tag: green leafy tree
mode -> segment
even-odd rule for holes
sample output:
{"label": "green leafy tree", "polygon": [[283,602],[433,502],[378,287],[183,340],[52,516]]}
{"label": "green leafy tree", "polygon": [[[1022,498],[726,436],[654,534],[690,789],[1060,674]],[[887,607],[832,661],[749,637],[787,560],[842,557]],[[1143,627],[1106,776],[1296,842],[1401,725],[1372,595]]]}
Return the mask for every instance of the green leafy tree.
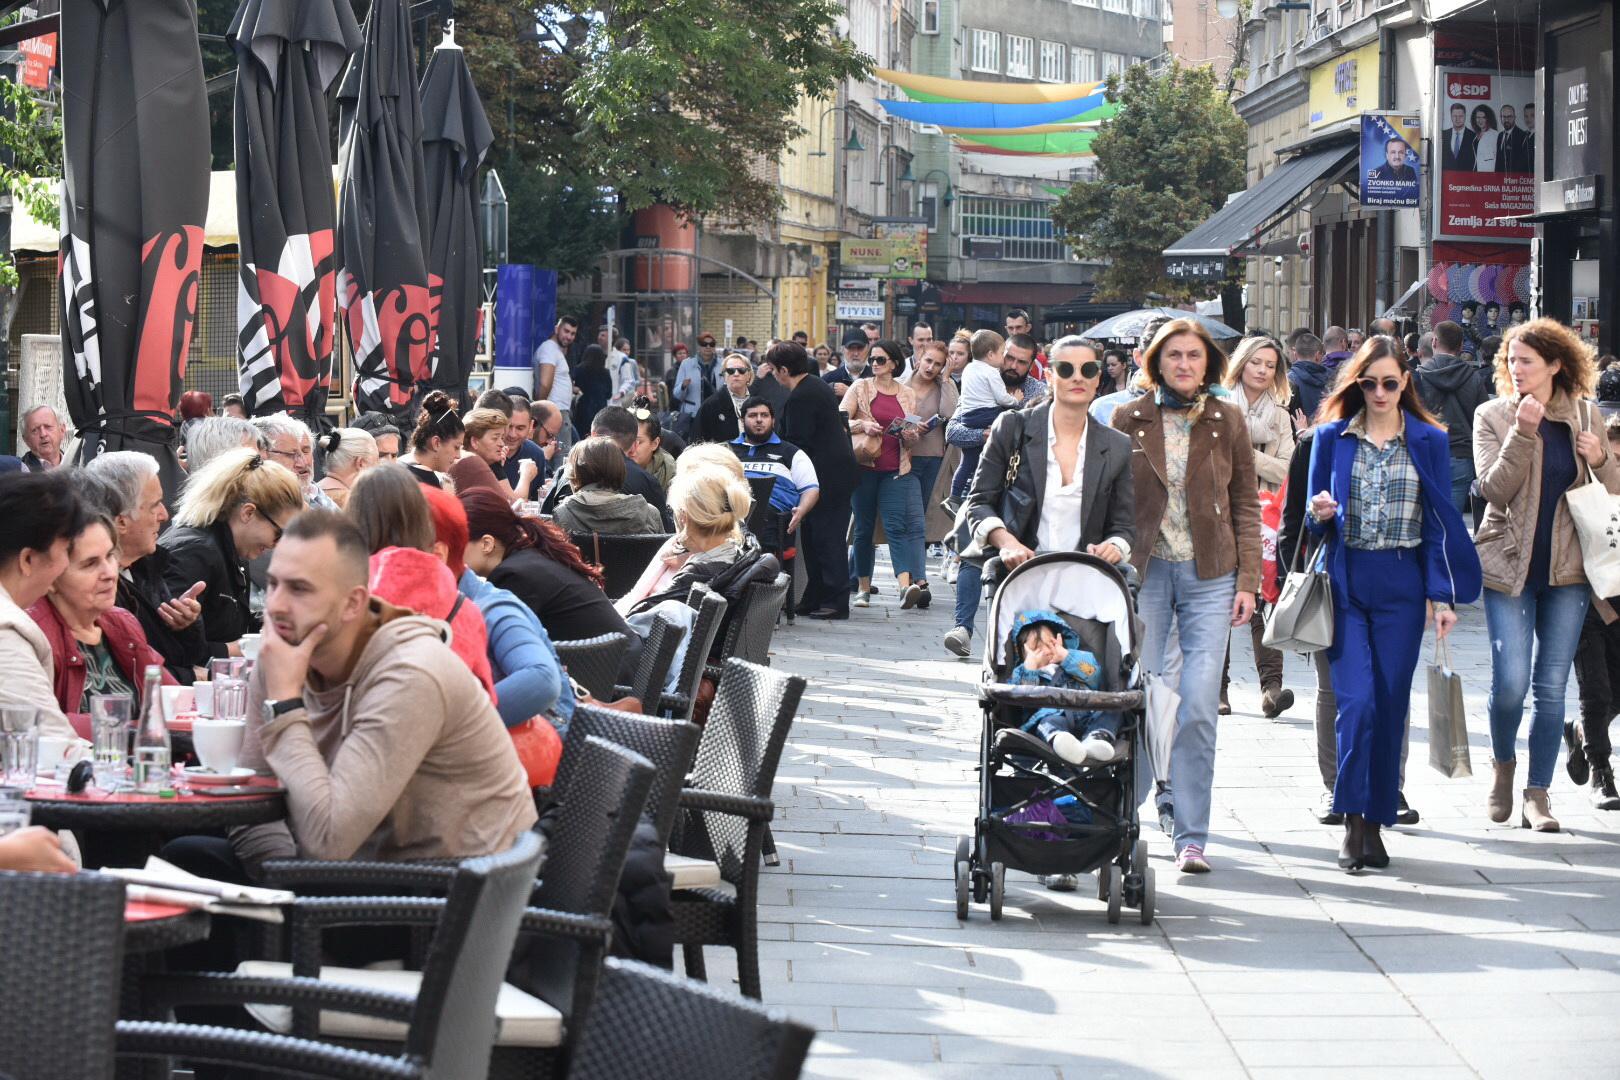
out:
{"label": "green leafy tree", "polygon": [[1053,208],[1052,218],[1081,256],[1108,261],[1096,284],[1101,297],[1139,302],[1152,293],[1187,300],[1186,287],[1164,277],[1162,251],[1199,224],[1225,203],[1228,194],[1244,187],[1247,130],[1209,67],[1184,68],[1177,62],[1156,74],[1140,64],[1109,80],[1108,99],[1121,105],[1118,115],[1103,124],[1093,144],[1098,179],[1074,184]]}
{"label": "green leafy tree", "polygon": [[[59,216],[59,184],[62,173],[62,131],[59,110],[52,101],[35,97],[33,91],[19,82],[0,80],[0,145],[5,152],[0,158],[0,182],[37,222],[54,222]],[[15,289],[19,283],[16,267],[9,252],[0,252],[0,288]]]}

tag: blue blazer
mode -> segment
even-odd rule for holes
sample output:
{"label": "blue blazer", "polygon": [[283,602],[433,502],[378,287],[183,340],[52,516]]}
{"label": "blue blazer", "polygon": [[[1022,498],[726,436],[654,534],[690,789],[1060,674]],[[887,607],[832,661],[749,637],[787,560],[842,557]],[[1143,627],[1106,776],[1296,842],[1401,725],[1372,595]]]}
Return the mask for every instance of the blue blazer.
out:
{"label": "blue blazer", "polygon": [[[1407,412],[1405,420],[1407,447],[1419,475],[1423,513],[1422,542],[1418,550],[1423,564],[1426,599],[1462,605],[1477,600],[1482,590],[1482,567],[1466,525],[1451,501],[1448,433]],[[1347,603],[1345,557],[1341,531],[1350,500],[1351,477],[1358,439],[1346,431],[1347,421],[1339,420],[1320,425],[1313,438],[1307,500],[1326,489],[1339,505],[1334,520],[1323,524],[1307,511],[1306,524],[1315,533],[1326,533],[1326,565],[1337,604]]]}

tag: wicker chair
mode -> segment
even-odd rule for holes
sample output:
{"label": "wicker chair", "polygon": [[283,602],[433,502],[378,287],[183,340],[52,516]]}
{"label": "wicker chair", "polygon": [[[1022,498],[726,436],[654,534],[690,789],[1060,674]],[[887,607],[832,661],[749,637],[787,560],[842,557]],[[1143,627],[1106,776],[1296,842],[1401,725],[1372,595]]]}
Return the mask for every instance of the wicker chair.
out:
{"label": "wicker chair", "polygon": [[627,635],[618,631],[590,638],[556,642],[555,647],[567,673],[598,700],[610,700],[630,643]]}
{"label": "wicker chair", "polygon": [[630,685],[615,685],[611,697],[598,696],[599,700],[612,700],[629,696],[642,703],[643,711],[648,714],[657,714],[657,702],[663,694],[668,675],[683,634],[683,629],[660,613],[654,616],[652,627],[643,643]]}
{"label": "wicker chair", "polygon": [[644,707],[645,713],[656,713],[676,719],[691,720],[709,655],[722,624],[727,605],[725,598],[702,584],[693,585],[688,601],[697,613],[687,637],[686,649],[675,693],[660,694],[657,709]]}
{"label": "wicker chair", "polygon": [[588,738],[596,737],[641,755],[654,766],[655,776],[646,801],[645,815],[652,821],[661,844],[666,845],[679,810],[678,800],[697,748],[701,730],[693,723],[634,714],[603,707],[579,705],[569,727],[551,796],[566,806],[572,785],[576,783],[581,749]]}
{"label": "wicker chair", "polygon": [[[332,898],[299,900],[292,906],[300,927],[308,930],[295,945],[294,977],[278,977],[247,964],[238,974],[180,974],[149,977],[144,987],[148,998],[169,1009],[178,1004],[241,1004],[274,1027],[309,1028],[332,1023],[367,1031],[378,1025],[398,1032],[403,1045],[393,1054],[316,1042],[307,1037],[146,1021],[127,1021],[117,1024],[118,1053],[142,1056],[175,1056],[241,1067],[337,1077],[454,1077],[481,1080],[488,1074],[506,968],[544,848],[540,836],[527,832],[505,853],[465,860],[451,871],[446,898]],[[329,970],[319,979],[319,930],[347,924],[433,925],[436,929],[422,973]],[[287,965],[258,965],[281,973]]]}
{"label": "wicker chair", "polygon": [[791,1080],[799,1076],[815,1031],[774,1011],[636,961],[607,960],[597,1004],[580,1038],[568,1080],[622,1080],[633,1077],[657,1077],[661,1080]]}
{"label": "wicker chair", "polygon": [[[769,666],[769,647],[779,618],[783,611],[792,581],[786,573],[779,573],[771,580],[754,582],[747,587],[739,604],[729,614],[716,658],[720,662],[733,657]],[[709,665],[708,675],[718,681],[719,663]]]}
{"label": "wicker chair", "polygon": [[[548,823],[549,856],[520,924],[518,944],[507,974],[510,984],[497,1008],[518,1001],[532,1021],[520,1033],[503,1028],[490,1059],[491,1077],[560,1076],[572,1027],[587,1011],[611,936],[611,908],[634,829],[641,816],[656,771],[639,755],[601,739],[585,738],[572,768],[576,792]],[[265,870],[268,881],[285,888],[369,888],[443,890],[447,868],[431,864],[294,861],[267,862]],[[318,944],[302,921],[295,924],[294,959],[318,957]],[[545,1005],[544,1015],[510,990],[519,989]]]}
{"label": "wicker chair", "polygon": [[683,815],[671,846],[675,854],[714,862],[722,879],[719,885],[677,890],[674,896],[676,940],[682,944],[687,974],[704,979],[703,945],[724,945],[737,949],[739,982],[745,996],[760,998],[756,915],[763,834],[775,811],[770,796],[781,753],[806,684],[804,678],[786,675],[734,658],[727,661],[691,775],[690,785],[681,795]]}
{"label": "wicker chair", "polygon": [[114,1075],[114,1024],[118,1016],[123,959],[125,890],[123,881],[94,874],[71,875],[0,872],[0,907],[12,927],[0,952],[0,1073],[25,1080],[106,1080]]}
{"label": "wicker chair", "polygon": [[642,573],[666,542],[671,538],[671,534],[627,534],[621,535],[590,533],[586,534],[571,534],[571,538],[585,560],[601,565],[605,574],[604,590],[610,599],[618,599],[630,592]]}

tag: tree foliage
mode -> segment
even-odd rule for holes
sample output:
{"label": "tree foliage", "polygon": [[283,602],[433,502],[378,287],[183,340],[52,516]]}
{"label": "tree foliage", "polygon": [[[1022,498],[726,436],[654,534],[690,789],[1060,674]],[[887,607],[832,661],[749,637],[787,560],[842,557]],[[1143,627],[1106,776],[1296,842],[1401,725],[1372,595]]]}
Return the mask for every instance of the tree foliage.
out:
{"label": "tree foliage", "polygon": [[[19,82],[0,79],[0,144],[7,152],[0,164],[0,182],[37,222],[54,222],[59,214],[59,181],[62,175],[62,131],[59,109],[35,97],[33,91]],[[0,288],[13,289],[20,283],[10,252],[0,252]]]}
{"label": "tree foliage", "polygon": [[1083,256],[1108,261],[1097,282],[1099,297],[1139,302],[1152,293],[1186,300],[1186,287],[1164,277],[1162,251],[1225,204],[1228,194],[1244,187],[1247,131],[1208,67],[1183,68],[1177,61],[1156,74],[1140,64],[1109,80],[1108,99],[1122,105],[1117,116],[1104,123],[1093,145],[1098,179],[1074,184],[1053,208],[1053,220]]}

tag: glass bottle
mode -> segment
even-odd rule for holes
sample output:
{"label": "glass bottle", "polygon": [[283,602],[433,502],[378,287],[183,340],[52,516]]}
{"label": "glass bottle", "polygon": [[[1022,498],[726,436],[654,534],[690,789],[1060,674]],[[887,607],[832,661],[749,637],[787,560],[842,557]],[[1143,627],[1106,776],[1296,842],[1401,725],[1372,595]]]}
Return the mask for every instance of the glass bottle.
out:
{"label": "glass bottle", "polygon": [[140,715],[136,733],[134,761],[134,781],[137,792],[155,794],[172,789],[171,766],[172,745],[163,703],[161,671],[159,665],[148,665],[145,670]]}

